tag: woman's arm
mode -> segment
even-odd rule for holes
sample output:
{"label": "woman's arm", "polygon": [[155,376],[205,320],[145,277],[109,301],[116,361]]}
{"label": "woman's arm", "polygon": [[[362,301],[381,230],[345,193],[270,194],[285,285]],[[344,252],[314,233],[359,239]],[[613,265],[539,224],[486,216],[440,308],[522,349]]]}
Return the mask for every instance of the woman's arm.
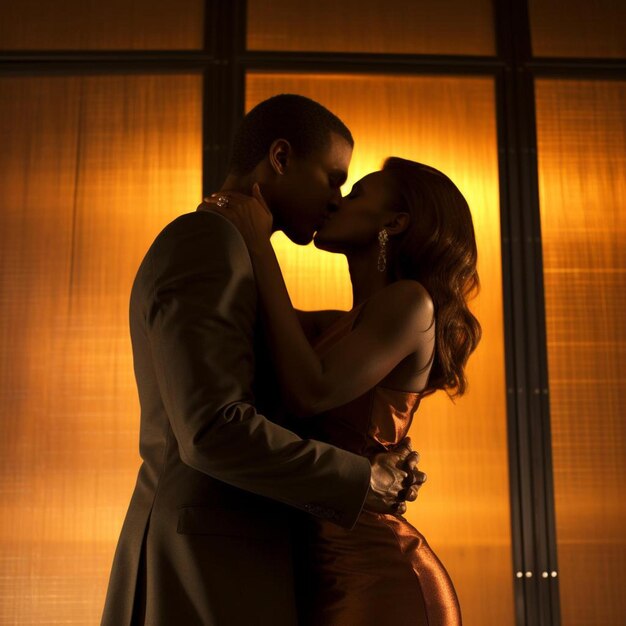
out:
{"label": "woman's arm", "polygon": [[320,358],[309,343],[290,300],[277,259],[269,239],[271,231],[271,216],[257,188],[254,198],[231,193],[229,206],[218,211],[237,226],[247,243],[260,296],[270,346],[272,350],[285,400],[292,411],[301,416],[313,415],[346,403],[366,392],[386,377],[404,358],[420,349],[424,355],[422,366],[428,365],[434,344],[433,305],[427,291],[416,281],[398,281],[372,296],[363,311],[358,325]]}
{"label": "woman's arm", "polygon": [[328,327],[342,315],[347,311],[335,310],[326,310],[306,311],[295,309],[299,321],[303,331],[309,343],[313,343]]}
{"label": "woman's arm", "polygon": [[414,281],[398,281],[374,295],[365,307],[359,324],[320,358],[309,343],[293,308],[274,252],[268,239],[267,244],[255,246],[250,252],[264,313],[265,325],[284,394],[290,409],[300,416],[313,415],[346,403],[366,392],[386,377],[402,360],[422,346],[425,357],[423,365],[427,365],[434,343],[432,302],[424,288]]}

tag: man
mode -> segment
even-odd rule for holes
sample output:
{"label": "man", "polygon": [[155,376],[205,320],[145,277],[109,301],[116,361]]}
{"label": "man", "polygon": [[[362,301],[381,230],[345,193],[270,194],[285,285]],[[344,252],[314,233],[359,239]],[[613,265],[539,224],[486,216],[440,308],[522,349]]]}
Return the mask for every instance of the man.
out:
{"label": "man", "polygon": [[[159,234],[139,268],[131,294],[130,321],[135,371],[141,405],[140,450],[143,461],[116,551],[102,622],[106,626],[131,624],[229,626],[293,626],[297,623],[289,513],[295,509],[329,519],[349,529],[355,522],[363,506],[385,512],[405,509],[398,499],[408,468],[412,484],[424,480],[416,468],[417,456],[406,447],[376,457],[372,461],[321,442],[300,439],[293,432],[257,412],[252,392],[255,363],[256,289],[248,252],[238,231],[227,219],[213,212],[201,211],[180,216]],[[282,95],[261,103],[246,116],[234,145],[231,172],[222,188],[249,192],[253,182],[261,183],[276,226],[298,244],[308,243],[328,211],[338,202],[354,145],[349,131],[334,115],[316,103],[300,96]],[[405,492],[406,499],[416,499],[417,485]]]}

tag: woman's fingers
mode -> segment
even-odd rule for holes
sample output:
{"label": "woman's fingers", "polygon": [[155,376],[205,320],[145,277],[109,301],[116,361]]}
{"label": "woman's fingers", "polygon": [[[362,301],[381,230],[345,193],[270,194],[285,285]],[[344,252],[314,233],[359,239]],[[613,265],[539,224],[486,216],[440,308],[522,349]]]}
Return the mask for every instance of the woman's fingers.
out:
{"label": "woman's fingers", "polygon": [[406,512],[407,508],[407,506],[405,502],[398,502],[395,506],[394,514],[398,515],[402,515]]}
{"label": "woman's fingers", "polygon": [[416,500],[418,496],[418,488],[416,487],[410,487],[412,488],[408,489],[405,495],[405,500],[409,502],[412,502]]}
{"label": "woman's fingers", "polygon": [[252,189],[252,195],[247,195],[240,192],[232,191],[216,192],[204,199],[204,202],[212,205],[216,205],[226,208],[233,208],[257,211],[259,204],[268,216],[272,215],[261,193],[259,185],[255,183]]}
{"label": "woman's fingers", "polygon": [[411,451],[411,452],[407,458],[405,464],[408,471],[413,471],[418,465],[420,461],[420,456],[419,452],[415,451]]}
{"label": "woman's fingers", "polygon": [[255,184],[252,189],[252,195],[247,195],[243,193],[229,190],[216,192],[205,198],[203,202],[197,209],[217,212],[231,221],[239,231],[248,245],[250,251],[256,242],[263,242],[271,236],[273,220],[273,216],[269,210],[261,193],[259,186]]}

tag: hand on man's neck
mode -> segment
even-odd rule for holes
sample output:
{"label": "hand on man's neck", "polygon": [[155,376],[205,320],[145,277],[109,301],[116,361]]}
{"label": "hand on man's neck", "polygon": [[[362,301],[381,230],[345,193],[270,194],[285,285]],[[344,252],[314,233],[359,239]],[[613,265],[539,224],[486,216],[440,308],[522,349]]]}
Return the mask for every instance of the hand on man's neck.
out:
{"label": "hand on man's neck", "polygon": [[[247,175],[228,174],[220,188],[219,191],[222,192],[232,191],[242,193],[251,196],[254,183],[261,182],[260,177],[254,171]],[[281,229],[279,224],[275,217],[272,229],[272,233]],[[270,205],[270,212],[272,209]]]}

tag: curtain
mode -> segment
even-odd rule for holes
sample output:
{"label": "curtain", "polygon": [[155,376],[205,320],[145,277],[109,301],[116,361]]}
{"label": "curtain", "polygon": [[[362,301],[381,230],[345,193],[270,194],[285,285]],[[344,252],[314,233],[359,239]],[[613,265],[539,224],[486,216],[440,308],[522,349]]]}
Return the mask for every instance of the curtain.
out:
{"label": "curtain", "polygon": [[104,2],[87,2],[83,0],[64,0],[60,2],[43,2],[39,0],[22,0],[0,2],[0,50],[132,50],[199,49],[203,47],[204,21],[204,0],[108,0]]}
{"label": "curtain", "polygon": [[139,464],[138,441],[139,410],[133,376],[128,323],[128,300],[134,273],[153,238],[174,216],[195,209],[201,195],[201,77],[192,75],[0,78],[0,187],[3,191],[0,214],[0,535],[0,624],[98,624],[112,558]]}
{"label": "curtain", "polygon": [[495,43],[492,2],[488,0],[474,0],[470,3],[459,0],[439,0],[432,2],[421,0],[343,0],[339,3],[332,0],[248,0],[247,47],[253,50],[395,53],[495,55]]}
{"label": "curtain", "polygon": [[595,0],[591,2],[584,0],[529,0],[529,8],[533,54],[537,56],[553,57],[626,58],[626,38],[623,33],[626,26],[626,4],[621,0]]}
{"label": "curtain", "polygon": [[539,172],[553,463],[562,623],[566,626],[601,626],[626,623],[626,502],[623,497],[626,478],[626,407],[623,366],[626,361],[626,118],[626,82],[552,80],[542,79],[536,85]]}

